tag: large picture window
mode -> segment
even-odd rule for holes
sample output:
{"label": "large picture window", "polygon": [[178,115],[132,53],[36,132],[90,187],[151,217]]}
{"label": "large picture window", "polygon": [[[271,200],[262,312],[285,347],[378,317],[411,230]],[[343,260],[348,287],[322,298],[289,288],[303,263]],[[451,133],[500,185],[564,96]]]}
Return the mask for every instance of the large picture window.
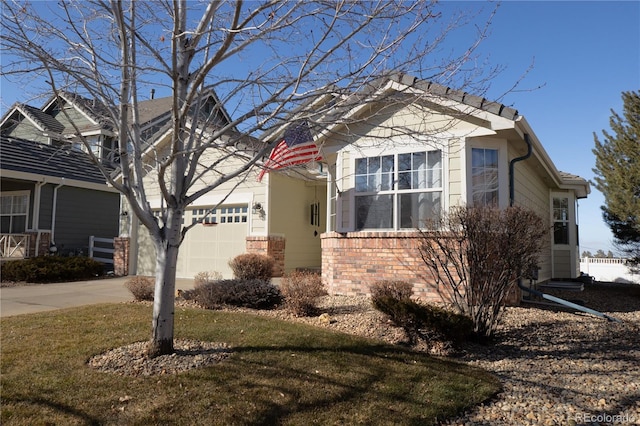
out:
{"label": "large picture window", "polygon": [[442,152],[437,150],[362,158],[356,159],[355,187],[355,221],[356,229],[412,229],[424,227],[426,221],[438,216],[442,208]]}
{"label": "large picture window", "polygon": [[497,207],[499,200],[499,182],[498,149],[472,148],[471,153],[472,158],[471,171],[471,182],[472,204],[482,206]]}
{"label": "large picture window", "polygon": [[21,193],[8,194],[3,194],[0,198],[0,233],[23,233],[26,231],[26,227],[28,214],[29,196],[28,192]]}

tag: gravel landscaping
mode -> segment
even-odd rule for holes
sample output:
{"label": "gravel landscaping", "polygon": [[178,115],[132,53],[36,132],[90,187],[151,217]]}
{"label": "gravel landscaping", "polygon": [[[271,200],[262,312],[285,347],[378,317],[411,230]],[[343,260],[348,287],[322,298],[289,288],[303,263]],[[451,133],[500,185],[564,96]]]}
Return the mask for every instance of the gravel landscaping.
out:
{"label": "gravel landscaping", "polygon": [[[455,350],[445,345],[414,348],[438,355],[446,355],[466,363],[486,369],[500,378],[504,389],[490,401],[474,408],[459,418],[447,421],[445,425],[640,425],[640,286],[609,284],[592,284],[580,293],[553,293],[563,298],[578,299],[590,308],[600,310],[622,321],[618,323],[590,315],[534,305],[508,308],[494,342],[489,345],[469,344]],[[233,350],[222,344],[176,340],[177,354],[157,359],[147,365],[144,360],[142,343],[120,348],[90,360],[90,365],[101,370],[131,375],[169,374],[222,361]],[[380,313],[373,310],[367,297],[328,296],[321,299],[320,307],[323,315],[311,318],[294,318],[283,310],[250,312],[295,321],[299,321],[397,344],[407,344],[402,330],[395,327]]]}

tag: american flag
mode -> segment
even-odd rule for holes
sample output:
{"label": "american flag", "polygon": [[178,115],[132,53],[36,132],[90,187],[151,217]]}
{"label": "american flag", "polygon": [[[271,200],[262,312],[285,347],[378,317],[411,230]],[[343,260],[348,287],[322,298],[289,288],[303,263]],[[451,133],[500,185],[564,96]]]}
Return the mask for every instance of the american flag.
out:
{"label": "american flag", "polygon": [[303,122],[293,123],[286,128],[283,139],[273,149],[268,159],[263,166],[257,180],[260,182],[264,175],[268,171],[306,163],[322,159],[317,146],[313,140],[307,121],[301,121]]}

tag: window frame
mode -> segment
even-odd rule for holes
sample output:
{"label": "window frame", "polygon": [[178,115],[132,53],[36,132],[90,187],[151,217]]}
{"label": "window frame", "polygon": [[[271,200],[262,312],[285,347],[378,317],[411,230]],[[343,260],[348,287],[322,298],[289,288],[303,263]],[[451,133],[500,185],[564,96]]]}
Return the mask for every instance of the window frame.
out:
{"label": "window frame", "polygon": [[[0,207],[0,217],[9,217],[9,234],[22,234],[26,232],[29,228],[29,218],[31,198],[31,191],[27,190],[23,190],[21,191],[10,191],[4,192],[0,195],[0,199],[5,197],[7,198],[11,197],[12,201],[10,213],[3,213]],[[25,209],[25,213],[14,213],[13,202],[13,197],[26,197]],[[13,230],[13,218],[16,216],[24,216],[24,229],[18,233]]]}
{"label": "window frame", "polygon": [[466,200],[467,205],[473,205],[473,154],[473,149],[483,149],[496,150],[498,155],[497,164],[498,162],[498,200],[497,207],[501,209],[507,208],[509,203],[508,160],[508,156],[507,141],[502,139],[486,138],[470,138],[466,140],[466,145],[461,158],[464,169],[465,176],[463,182],[465,182],[463,193],[463,199]]}
{"label": "window frame", "polygon": [[[390,153],[382,152],[360,152],[351,159],[351,167],[353,174],[352,185],[353,193],[350,199],[350,204],[353,208],[350,217],[350,228],[358,232],[410,231],[415,230],[416,226],[402,227],[402,208],[401,201],[403,196],[411,194],[439,194],[439,211],[445,211],[446,207],[447,180],[447,152],[441,147],[431,147],[420,145],[409,149]],[[390,205],[391,217],[387,219],[390,223],[390,227],[359,227],[358,214],[358,198],[364,198],[371,197],[372,203],[379,202],[375,197],[390,197],[386,203]],[[359,160],[367,159],[367,166],[373,158],[379,158],[380,169],[377,173],[377,180],[378,188],[365,191],[357,191],[364,186],[364,177],[368,178],[365,186],[372,187],[370,178],[373,174],[369,169],[364,173],[358,173],[358,164]],[[415,168],[414,157],[424,152],[424,168]],[[401,156],[410,155],[411,165],[406,170],[401,170]],[[439,170],[439,176],[434,180],[440,184],[429,186],[429,175],[431,170]],[[429,167],[430,161],[430,153],[439,153],[438,167]],[[393,157],[393,169],[391,173],[383,164],[385,158]],[[410,180],[404,180],[409,187],[401,188],[401,175],[411,175]],[[421,174],[424,180],[425,187],[420,187],[420,181],[415,182],[416,176]],[[412,203],[412,211],[415,209]],[[376,183],[376,178],[372,179]]]}

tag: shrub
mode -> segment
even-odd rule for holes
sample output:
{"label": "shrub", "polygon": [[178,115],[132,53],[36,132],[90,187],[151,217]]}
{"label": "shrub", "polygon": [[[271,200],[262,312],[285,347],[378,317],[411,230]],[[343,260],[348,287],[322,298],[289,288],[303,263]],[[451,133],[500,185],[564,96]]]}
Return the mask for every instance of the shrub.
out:
{"label": "shrub", "polygon": [[434,229],[421,232],[419,251],[435,288],[443,293],[443,298],[449,299],[456,309],[472,319],[475,333],[479,339],[490,339],[494,334],[504,311],[505,300],[517,280],[533,268],[550,229],[535,212],[521,207],[510,207],[503,209],[484,207],[460,207],[443,216],[439,222],[434,223]]}
{"label": "shrub", "polygon": [[28,259],[9,261],[2,264],[2,281],[23,281],[35,283],[44,283],[70,281],[75,281],[94,278],[104,274],[104,265],[90,258],[81,256],[71,257],[47,256],[41,256]]}
{"label": "shrub", "polygon": [[135,276],[128,279],[124,284],[127,289],[131,292],[134,297],[136,301],[154,301],[155,280],[151,277],[141,276]]}
{"label": "shrub", "polygon": [[284,277],[280,286],[280,290],[284,298],[284,306],[296,316],[308,316],[315,315],[318,310],[316,303],[316,298],[327,295],[327,293],[322,283],[321,277],[316,273],[305,271],[296,271],[288,274]]}
{"label": "shrub", "polygon": [[256,279],[247,280],[235,279],[225,280],[208,282],[186,294],[185,298],[194,300],[203,307],[207,309],[217,309],[225,305],[258,309],[271,309],[278,305],[282,302],[282,296],[277,287],[267,281]]}
{"label": "shrub", "polygon": [[458,343],[468,338],[473,333],[473,323],[469,317],[432,305],[419,303],[410,299],[411,291],[411,286],[406,283],[385,281],[371,285],[372,301],[374,308],[389,316],[393,323],[404,329],[412,345],[416,344],[420,340],[427,342],[445,340]]}
{"label": "shrub", "polygon": [[245,253],[237,256],[229,262],[235,278],[242,280],[257,280],[269,281],[272,276],[272,270],[274,265],[274,261],[271,257],[253,253]]}
{"label": "shrub", "polygon": [[389,297],[400,300],[410,300],[412,293],[412,285],[409,283],[401,281],[379,281],[370,286],[371,295],[375,306],[375,300],[378,298]]}
{"label": "shrub", "polygon": [[194,288],[197,288],[207,283],[223,279],[221,273],[214,271],[206,271],[197,273],[194,277]]}

